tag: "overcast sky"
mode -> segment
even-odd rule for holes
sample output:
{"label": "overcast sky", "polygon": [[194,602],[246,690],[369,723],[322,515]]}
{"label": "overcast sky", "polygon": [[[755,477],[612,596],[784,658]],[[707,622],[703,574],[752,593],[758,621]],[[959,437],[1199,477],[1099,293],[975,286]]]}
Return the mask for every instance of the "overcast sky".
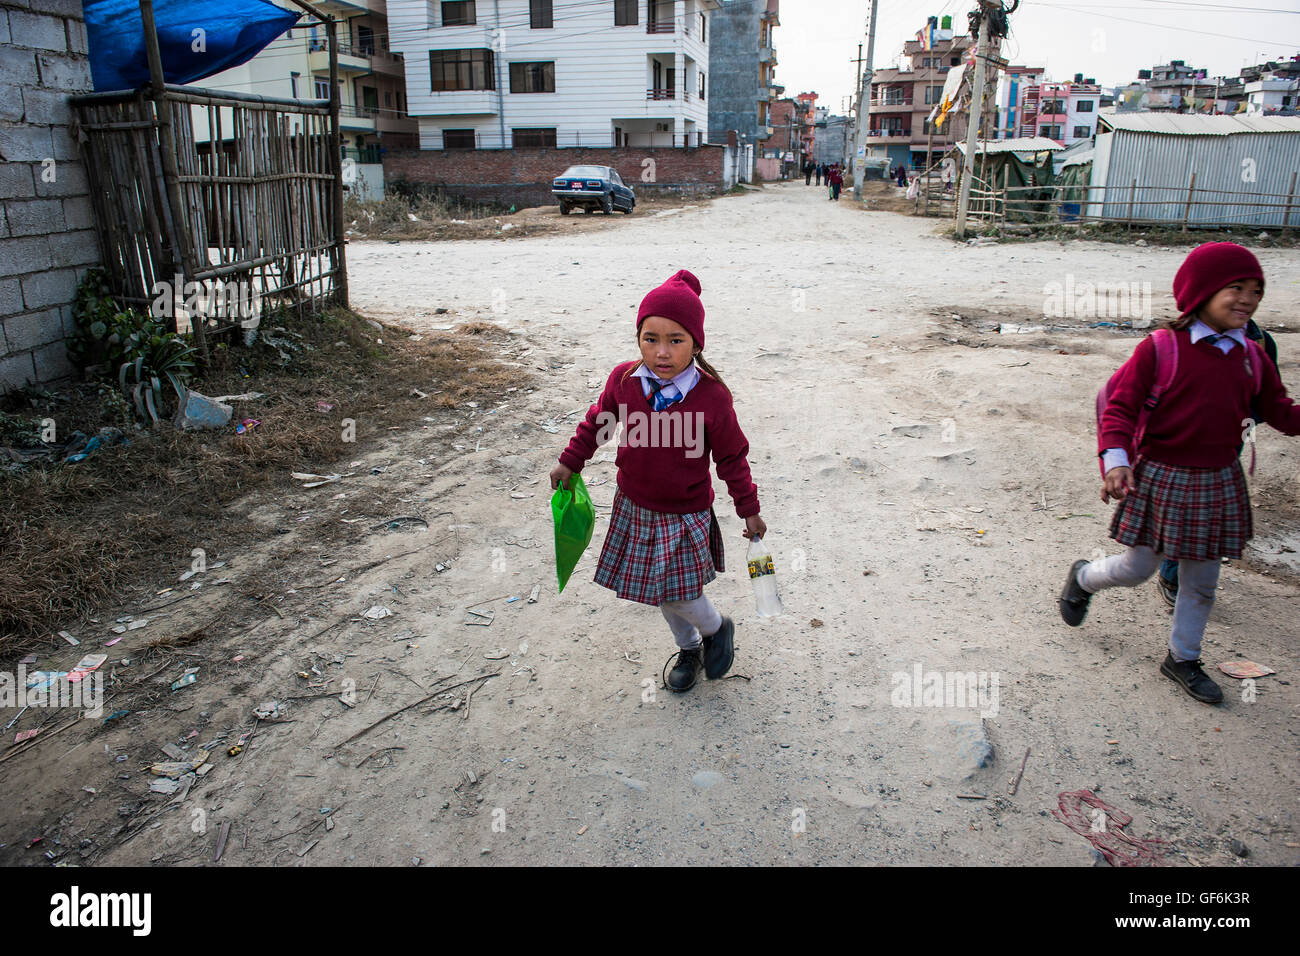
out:
{"label": "overcast sky", "polygon": [[[1209,75],[1235,75],[1244,64],[1291,57],[1300,52],[1300,0],[1023,0],[1010,18],[1011,33],[1003,52],[1013,63],[1045,67],[1053,80],[1069,80],[1078,71],[1108,87],[1135,79],[1137,70],[1177,58],[1209,71]],[[785,86],[787,96],[814,90],[819,93],[818,104],[842,114],[845,98],[853,93],[859,42],[865,43],[870,0],[781,0],[779,28],[773,33],[778,59],[776,82]],[[976,4],[962,0],[879,0],[875,53],[876,68],[895,65],[903,42],[916,34],[929,15],[953,14],[955,32],[965,33],[967,11]]]}

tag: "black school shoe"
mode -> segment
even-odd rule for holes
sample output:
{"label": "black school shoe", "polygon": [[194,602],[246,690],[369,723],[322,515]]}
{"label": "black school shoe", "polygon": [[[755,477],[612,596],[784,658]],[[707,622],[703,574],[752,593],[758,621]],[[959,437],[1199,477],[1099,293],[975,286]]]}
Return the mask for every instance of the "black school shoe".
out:
{"label": "black school shoe", "polygon": [[1171,653],[1168,653],[1160,668],[1161,673],[1178,683],[1193,698],[1208,704],[1219,704],[1223,698],[1222,689],[1202,669],[1202,660],[1179,662],[1173,659]]}
{"label": "black school shoe", "polygon": [[1086,616],[1092,595],[1078,583],[1078,571],[1089,563],[1087,560],[1077,560],[1072,566],[1058,602],[1061,617],[1069,626],[1076,627],[1080,625]]}
{"label": "black school shoe", "polygon": [[1172,582],[1165,578],[1163,574],[1157,573],[1156,578],[1157,588],[1162,598],[1169,608],[1175,608],[1179,586],[1176,581]]}
{"label": "black school shoe", "polygon": [[703,637],[704,662],[706,676],[711,680],[721,678],[729,671],[734,661],[734,624],[730,618],[723,617],[721,627],[714,634]]}
{"label": "black school shoe", "polygon": [[689,690],[697,683],[699,673],[703,669],[702,652],[700,647],[696,647],[679,651],[675,665],[668,675],[667,680],[667,686],[671,690],[680,694]]}

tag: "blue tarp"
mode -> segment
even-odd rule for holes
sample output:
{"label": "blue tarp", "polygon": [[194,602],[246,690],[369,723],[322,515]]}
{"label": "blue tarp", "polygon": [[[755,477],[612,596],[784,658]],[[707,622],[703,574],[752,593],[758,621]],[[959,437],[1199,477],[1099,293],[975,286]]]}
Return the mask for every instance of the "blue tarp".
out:
{"label": "blue tarp", "polygon": [[[154,13],[165,81],[172,84],[192,83],[248,61],[303,16],[262,0],[154,0]],[[83,0],[93,85],[96,92],[139,89],[151,82],[138,0]]]}

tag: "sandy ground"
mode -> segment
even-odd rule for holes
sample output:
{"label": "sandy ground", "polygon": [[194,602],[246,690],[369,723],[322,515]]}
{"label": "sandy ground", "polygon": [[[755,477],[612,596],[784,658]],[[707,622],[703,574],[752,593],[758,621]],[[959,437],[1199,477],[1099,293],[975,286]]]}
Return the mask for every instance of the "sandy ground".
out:
{"label": "sandy ground", "polygon": [[[272,549],[300,514],[340,521],[338,494],[394,482],[430,528],[372,536],[368,547],[304,556],[293,571],[261,575],[262,554],[231,554],[225,574],[259,581],[277,612],[246,632],[214,634],[194,650],[214,669],[204,682],[161,701],[151,723],[51,744],[0,769],[8,800],[0,862],[44,862],[21,845],[42,831],[106,864],[210,862],[222,823],[231,825],[222,864],[776,863],[1093,864],[1089,844],[1051,816],[1061,792],[1087,788],[1134,817],[1129,832],[1168,841],[1174,865],[1295,864],[1299,859],[1296,808],[1300,697],[1294,681],[1300,443],[1261,430],[1255,492],[1258,537],[1248,559],[1228,565],[1203,652],[1208,665],[1243,656],[1276,668],[1248,702],[1238,682],[1218,674],[1227,699],[1219,709],[1198,704],[1158,673],[1170,618],[1152,586],[1100,596],[1082,629],[1061,624],[1055,598],[1072,559],[1112,551],[1093,453],[1093,394],[1138,340],[1086,317],[1052,318],[1046,331],[1000,334],[996,325],[1039,326],[1052,282],[1150,283],[1155,317],[1168,313],[1171,276],[1186,251],[1080,242],[960,246],[935,234],[936,221],[860,210],[795,182],[655,216],[614,217],[608,226],[507,243],[353,243],[348,249],[354,305],[376,318],[418,330],[470,320],[493,320],[514,333],[503,355],[538,372],[538,388],[504,395],[497,407],[466,408],[450,438],[415,424],[364,456],[353,480],[247,505]],[[706,592],[738,623],[735,677],[676,696],[658,686],[673,640],[656,610],[619,601],[591,581],[615,484],[610,446],[584,472],[599,514],[596,536],[564,595],[555,593],[546,474],[613,365],[634,355],[634,311],[643,293],[683,266],[703,281],[710,358],[737,396],[787,614],[760,622],[742,568],[745,542],[722,483],[715,482],[730,567]],[[169,738],[190,748],[248,725],[253,707],[281,700],[283,724],[266,722],[238,758],[217,744],[212,770],[181,800],[148,795],[146,765]],[[999,681],[982,707],[901,705],[894,675],[916,669]],[[1259,317],[1266,326],[1296,323],[1300,253],[1262,251],[1270,288]],[[1279,332],[1283,381],[1300,390],[1300,339]],[[391,719],[344,745],[371,723],[448,685],[497,673]],[[468,607],[495,612],[489,626],[466,625]],[[162,626],[193,627],[193,608]],[[375,604],[393,612],[379,621],[360,616]],[[1016,795],[1007,791],[1030,749]],[[350,709],[336,693],[356,688]]]}

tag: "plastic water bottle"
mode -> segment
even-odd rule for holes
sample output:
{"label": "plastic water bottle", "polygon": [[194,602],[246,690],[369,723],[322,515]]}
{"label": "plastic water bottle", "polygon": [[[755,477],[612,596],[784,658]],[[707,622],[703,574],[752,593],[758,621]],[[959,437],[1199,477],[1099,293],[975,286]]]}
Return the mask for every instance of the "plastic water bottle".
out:
{"label": "plastic water bottle", "polygon": [[772,556],[769,548],[756,536],[751,541],[747,555],[748,570],[754,590],[757,612],[760,617],[775,617],[782,613],[783,609],[778,593]]}

